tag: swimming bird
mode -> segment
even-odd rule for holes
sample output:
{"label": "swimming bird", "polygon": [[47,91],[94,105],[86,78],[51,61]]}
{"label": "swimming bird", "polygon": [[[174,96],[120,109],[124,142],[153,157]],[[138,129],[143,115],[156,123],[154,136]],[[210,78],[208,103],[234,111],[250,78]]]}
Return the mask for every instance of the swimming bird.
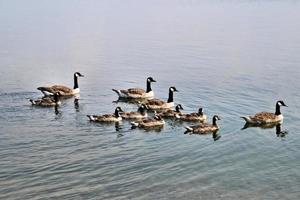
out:
{"label": "swimming bird", "polygon": [[80,93],[80,91],[78,83],[78,77],[83,77],[85,76],[78,72],[75,72],[74,75],[74,85],[73,89],[63,85],[56,85],[45,87],[38,87],[37,89],[41,91],[45,96],[49,96],[54,94],[56,92],[60,92],[61,96],[73,96]]}
{"label": "swimming bird", "polygon": [[197,113],[181,114],[176,115],[176,118],[181,120],[184,121],[196,121],[205,122],[207,118],[207,117],[203,112],[203,108],[199,108]]}
{"label": "swimming bird", "polygon": [[174,107],[173,93],[179,91],[175,88],[177,87],[171,86],[169,89],[169,96],[167,102],[164,101],[159,99],[155,99],[147,100],[149,101],[145,104],[148,106],[150,110],[155,110],[168,109]]}
{"label": "swimming bird", "polygon": [[54,93],[54,96],[50,96],[41,98],[36,100],[30,99],[30,103],[31,102],[33,106],[38,106],[45,107],[58,106],[62,103],[61,102],[59,99],[60,94],[61,93],[58,92]]}
{"label": "swimming bird", "polygon": [[120,114],[120,113],[124,111],[119,107],[118,106],[115,110],[114,114],[95,115],[87,115],[87,117],[91,120],[89,121],[98,122],[118,122],[122,120],[122,118]]}
{"label": "swimming bird", "polygon": [[280,107],[283,106],[288,106],[281,100],[280,100],[276,102],[276,106],[275,113],[265,112],[261,112],[256,114],[252,116],[244,116],[240,117],[243,118],[246,122],[246,123],[250,124],[261,125],[272,123],[277,123],[282,121],[283,119],[283,115],[281,114]]}
{"label": "swimming bird", "polygon": [[120,98],[138,99],[142,99],[147,98],[145,99],[150,99],[154,97],[154,93],[151,87],[151,83],[153,82],[157,82],[151,77],[148,77],[146,80],[146,92],[144,89],[138,88],[131,88],[123,90],[112,89],[113,91],[117,93]]}
{"label": "swimming bird", "polygon": [[194,133],[203,134],[211,132],[214,132],[219,130],[219,126],[217,124],[217,120],[221,120],[221,119],[218,115],[214,115],[212,119],[212,124],[209,124],[205,123],[192,126],[186,126],[185,129],[186,127],[186,131],[185,133],[191,132]]}
{"label": "swimming bird", "polygon": [[140,119],[148,117],[147,110],[147,106],[145,104],[141,104],[136,112],[122,112],[121,115],[123,119]]}
{"label": "swimming bird", "polygon": [[181,113],[181,110],[183,110],[183,108],[181,104],[177,104],[179,105],[176,105],[175,110],[169,109],[164,111],[158,112],[156,114],[161,117],[164,118],[175,118],[177,114],[178,115],[182,114]]}
{"label": "swimming bird", "polygon": [[156,115],[157,116],[153,116],[155,117],[151,119],[145,119],[141,121],[131,122],[132,128],[136,128],[137,127],[147,129],[155,128],[159,127],[163,127],[164,126],[165,122],[161,117]]}

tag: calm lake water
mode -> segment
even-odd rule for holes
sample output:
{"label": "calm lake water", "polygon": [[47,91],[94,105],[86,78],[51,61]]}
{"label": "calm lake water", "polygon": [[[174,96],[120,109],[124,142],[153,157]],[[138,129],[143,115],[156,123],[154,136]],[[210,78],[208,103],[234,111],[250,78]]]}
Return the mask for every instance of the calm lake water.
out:
{"label": "calm lake water", "polygon": [[[88,1],[32,0],[25,1],[9,0],[0,0],[0,168],[0,199],[231,199],[300,199],[300,92],[300,2],[296,0],[275,1],[265,0],[224,1],[220,0],[126,0]],[[87,114],[112,113],[117,104],[127,111],[137,109],[134,104],[112,103],[117,99],[111,88],[145,87],[146,76],[152,76],[158,81],[152,85],[157,98],[167,99],[168,86],[175,85],[180,92],[175,94],[175,103],[181,103],[187,112],[196,111],[201,105],[209,118],[216,113],[222,117],[219,141],[214,141],[211,135],[185,135],[183,125],[168,121],[160,132],[155,131],[131,130],[129,122],[123,122],[121,130],[116,131],[115,126],[91,123],[86,119]],[[77,108],[71,99],[64,101],[57,116],[52,108],[33,108],[27,99],[40,97],[41,93],[35,89],[41,85],[59,83],[72,86],[74,71],[79,71],[86,76],[80,79],[81,96]],[[277,99],[283,99],[289,107],[281,109],[286,118],[281,128],[289,133],[283,137],[276,134],[276,129],[252,128],[241,130],[245,122],[238,117],[261,111],[274,111]]]}

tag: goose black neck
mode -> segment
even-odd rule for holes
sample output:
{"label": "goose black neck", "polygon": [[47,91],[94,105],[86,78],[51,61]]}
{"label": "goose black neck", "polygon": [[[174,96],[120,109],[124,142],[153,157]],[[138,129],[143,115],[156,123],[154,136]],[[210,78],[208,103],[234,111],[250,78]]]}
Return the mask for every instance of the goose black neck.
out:
{"label": "goose black neck", "polygon": [[145,114],[145,108],[143,107],[139,107],[138,110],[139,113],[144,114]]}
{"label": "goose black neck", "polygon": [[277,102],[276,107],[275,115],[280,115],[281,114],[280,110],[280,106]]}
{"label": "goose black neck", "polygon": [[213,118],[213,122],[212,125],[217,126],[217,119],[215,118]]}
{"label": "goose black neck", "polygon": [[59,99],[58,95],[56,94],[54,94],[54,102],[57,103],[58,103]]}
{"label": "goose black neck", "polygon": [[173,102],[173,91],[169,90],[169,95],[167,103],[168,102],[169,103]]}
{"label": "goose black neck", "polygon": [[151,84],[151,82],[147,80],[147,86],[146,91],[147,93],[151,91],[152,91]]}
{"label": "goose black neck", "polygon": [[202,116],[203,114],[203,110],[201,109],[199,109],[198,114]]}
{"label": "goose black neck", "polygon": [[120,117],[119,111],[117,110],[116,109],[114,114],[116,117]]}
{"label": "goose black neck", "polygon": [[73,89],[75,89],[79,88],[78,83],[78,78],[74,73],[74,85]]}
{"label": "goose black neck", "polygon": [[177,105],[175,108],[175,111],[179,113],[180,111],[179,107]]}
{"label": "goose black neck", "polygon": [[281,133],[281,124],[277,124],[276,127],[276,133],[277,135]]}

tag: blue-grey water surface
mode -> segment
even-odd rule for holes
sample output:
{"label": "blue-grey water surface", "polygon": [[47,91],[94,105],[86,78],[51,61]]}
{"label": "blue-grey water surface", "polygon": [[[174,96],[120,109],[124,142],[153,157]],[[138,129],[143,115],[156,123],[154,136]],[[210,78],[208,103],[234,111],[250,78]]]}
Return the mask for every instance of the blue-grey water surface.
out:
{"label": "blue-grey water surface", "polygon": [[[277,1],[273,0],[150,0],[61,0],[30,0],[26,1],[0,0],[0,195],[0,199],[231,199],[300,199],[300,115],[300,2],[296,0]],[[175,94],[175,102],[182,104],[186,112],[196,111],[201,105],[209,118],[216,113],[221,116],[220,140],[214,141],[211,135],[185,135],[183,125],[168,121],[160,132],[155,131],[131,130],[129,122],[123,122],[122,129],[116,131],[115,126],[90,123],[85,114],[112,113],[117,104],[112,102],[117,99],[111,88],[145,87],[146,76],[152,76],[158,81],[152,85],[157,98],[167,99],[168,86],[175,85],[180,92]],[[40,97],[41,93],[35,89],[43,85],[58,83],[73,86],[72,76],[75,71],[79,71],[86,76],[79,80],[81,94],[78,107],[74,106],[73,99],[64,101],[57,114],[50,108],[37,108],[30,106],[28,99]],[[261,111],[275,111],[275,101],[282,98],[289,107],[281,109],[285,117],[282,129],[289,132],[284,136],[277,136],[276,129],[251,128],[241,131],[244,121],[238,117]],[[125,111],[135,110],[136,106],[132,104],[118,103]]]}

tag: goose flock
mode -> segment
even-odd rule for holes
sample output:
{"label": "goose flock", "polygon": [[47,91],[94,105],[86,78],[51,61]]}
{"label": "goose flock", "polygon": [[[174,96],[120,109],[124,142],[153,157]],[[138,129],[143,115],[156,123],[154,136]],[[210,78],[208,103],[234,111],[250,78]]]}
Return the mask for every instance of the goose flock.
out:
{"label": "goose flock", "polygon": [[[133,101],[139,105],[137,111],[124,112],[120,106],[116,107],[114,113],[97,115],[86,115],[91,122],[98,122],[102,123],[113,122],[115,123],[124,120],[131,120],[130,123],[133,128],[151,129],[164,127],[165,123],[164,118],[172,119],[179,121],[193,122],[197,124],[185,126],[185,133],[191,133],[204,134],[211,133],[215,134],[220,128],[217,121],[222,119],[217,115],[212,116],[212,123],[207,123],[207,117],[204,113],[202,107],[198,108],[198,112],[190,113],[182,113],[183,107],[181,104],[174,105],[174,93],[179,91],[173,86],[169,87],[168,96],[167,101],[155,98],[155,95],[151,87],[152,83],[157,82],[151,77],[146,78],[146,90],[140,88],[118,89],[112,89],[123,102]],[[78,77],[85,77],[79,72],[74,72],[74,87],[72,88],[62,85],[44,86],[36,88],[43,93],[43,97],[35,100],[30,99],[32,106],[52,107],[56,107],[60,105],[62,99],[75,96],[80,93],[78,82]],[[283,122],[283,116],[280,110],[281,106],[288,106],[281,100],[277,100],[274,113],[268,112],[260,112],[251,116],[244,116],[240,117],[246,121],[245,127],[249,127],[253,126],[258,127],[273,127]],[[148,115],[151,111],[154,115]]]}

